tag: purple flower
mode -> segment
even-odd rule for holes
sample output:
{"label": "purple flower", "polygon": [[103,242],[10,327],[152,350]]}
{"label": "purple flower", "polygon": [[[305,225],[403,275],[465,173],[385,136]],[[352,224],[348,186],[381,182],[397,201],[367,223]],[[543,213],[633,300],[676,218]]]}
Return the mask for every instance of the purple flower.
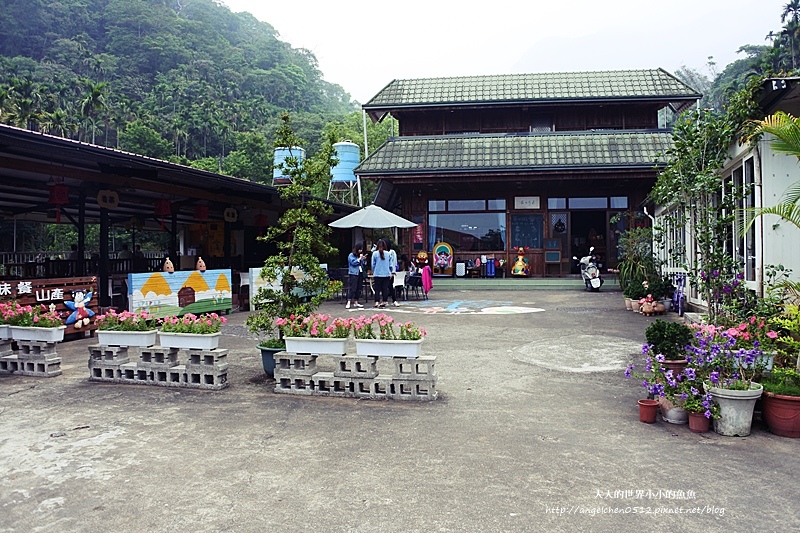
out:
{"label": "purple flower", "polygon": [[663,354],[659,354],[657,355],[656,356],[656,360],[661,363],[665,361],[665,357]]}
{"label": "purple flower", "polygon": [[696,379],[696,372],[694,368],[684,368],[684,373],[687,379],[692,380]]}
{"label": "purple flower", "polygon": [[696,388],[692,386],[690,389],[692,395],[695,396],[699,395],[699,390]]}
{"label": "purple flower", "polygon": [[635,365],[631,364],[626,368],[625,372],[625,376],[626,378],[630,378],[631,377],[631,373],[634,368],[634,366]]}
{"label": "purple flower", "polygon": [[720,273],[719,270],[713,270],[712,273],[712,277],[716,278],[719,277]]}
{"label": "purple flower", "polygon": [[736,274],[736,279],[741,280],[745,277],[744,276],[743,273],[740,272]]}
{"label": "purple flower", "polygon": [[706,410],[704,413],[704,416],[709,419],[711,419],[712,415],[711,411],[710,410]]}
{"label": "purple flower", "polygon": [[719,371],[715,371],[711,373],[709,377],[710,381],[714,384],[718,384],[719,382]]}

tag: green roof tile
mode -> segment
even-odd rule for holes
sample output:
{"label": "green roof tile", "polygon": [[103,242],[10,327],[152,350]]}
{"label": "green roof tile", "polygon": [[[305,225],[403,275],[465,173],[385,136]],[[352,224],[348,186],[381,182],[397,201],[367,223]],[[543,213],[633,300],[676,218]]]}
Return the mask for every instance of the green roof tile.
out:
{"label": "green roof tile", "polygon": [[563,134],[451,136],[423,137],[400,137],[389,140],[357,167],[356,172],[361,175],[380,175],[448,171],[470,171],[529,170],[580,167],[653,167],[659,154],[666,152],[672,145],[672,135],[667,132],[611,132],[607,133],[587,132]]}
{"label": "green roof tile", "polygon": [[377,109],[396,106],[462,104],[480,102],[528,102],[562,100],[664,98],[700,98],[699,93],[662,69],[610,71],[553,73],[455,77],[394,80],[364,105],[364,109]]}

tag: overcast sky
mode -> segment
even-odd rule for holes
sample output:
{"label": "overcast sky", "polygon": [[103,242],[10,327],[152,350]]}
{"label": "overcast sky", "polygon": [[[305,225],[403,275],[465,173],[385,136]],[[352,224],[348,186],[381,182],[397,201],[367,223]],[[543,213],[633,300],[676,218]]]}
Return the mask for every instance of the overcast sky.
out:
{"label": "overcast sky", "polygon": [[495,0],[491,2],[436,0],[404,0],[396,2],[356,0],[341,2],[318,0],[222,0],[234,12],[247,11],[275,28],[281,39],[296,48],[306,48],[314,52],[325,80],[342,86],[356,100],[364,104],[393,79],[452,76],[646,68],[662,68],[672,72],[684,65],[707,73],[707,58],[712,55],[719,69],[742,56],[735,53],[744,44],[763,45],[769,31],[780,31],[782,6],[789,0],[568,0],[556,1],[530,0]]}

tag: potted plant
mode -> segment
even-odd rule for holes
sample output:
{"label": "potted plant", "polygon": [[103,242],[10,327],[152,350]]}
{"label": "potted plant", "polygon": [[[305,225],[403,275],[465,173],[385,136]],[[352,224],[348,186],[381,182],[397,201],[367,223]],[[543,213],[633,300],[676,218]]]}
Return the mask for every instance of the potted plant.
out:
{"label": "potted plant", "polygon": [[742,335],[742,331],[737,328],[718,327],[713,325],[699,326],[692,346],[687,351],[688,369],[694,370],[699,380],[703,382],[704,389],[713,397],[714,401],[719,407],[719,417],[714,420],[714,429],[717,433],[728,436],[746,436],[750,433],[755,402],[761,396],[763,387],[754,379],[762,374],[764,366],[759,340],[749,335]]}
{"label": "potted plant", "polygon": [[136,312],[124,311],[120,313],[111,308],[106,314],[97,316],[96,322],[98,329],[98,340],[101,345],[109,346],[146,347],[153,346],[156,342],[157,330],[156,326],[157,322],[145,309]]}
{"label": "potted plant", "polygon": [[23,306],[14,301],[6,313],[6,320],[10,327],[12,339],[22,341],[42,341],[51,343],[63,341],[65,327],[53,304],[48,308],[41,304],[34,306],[29,305]]}
{"label": "potted plant", "polygon": [[185,349],[212,350],[218,348],[221,327],[228,319],[215,313],[209,313],[198,316],[189,313],[182,316],[167,316],[160,320],[161,327],[158,333],[160,345],[165,347]]}
{"label": "potted plant", "polygon": [[686,366],[686,347],[691,345],[694,336],[692,329],[681,323],[657,319],[645,329],[645,336],[651,350],[656,354],[663,354],[665,358],[664,365],[669,369],[679,372]]}
{"label": "potted plant", "polygon": [[406,357],[417,358],[421,353],[421,349],[424,338],[427,334],[425,330],[409,322],[399,322],[395,323],[394,318],[386,314],[378,314],[370,317],[362,316],[354,319],[353,330],[356,341],[356,353],[360,356]]}
{"label": "potted plant", "polygon": [[793,438],[800,438],[800,373],[796,370],[789,368],[782,368],[776,367],[769,373],[764,375],[761,382],[764,390],[763,399],[762,416],[770,431],[776,435]]}
{"label": "potted plant", "polygon": [[353,319],[347,318],[333,318],[328,314],[314,313],[306,317],[292,315],[288,318],[276,318],[275,323],[282,333],[282,337],[286,344],[286,350],[290,352],[299,353],[342,355],[346,352],[346,344],[349,337]]}
{"label": "potted plant", "polygon": [[623,291],[623,295],[631,300],[632,305],[631,310],[638,313],[640,306],[640,300],[646,297],[648,293],[647,284],[646,280],[635,280],[627,283]]}
{"label": "potted plant", "polygon": [[[297,207],[286,210],[276,224],[269,227],[265,235],[259,239],[273,244],[278,252],[268,257],[260,273],[260,277],[268,282],[250,299],[253,310],[246,322],[249,329],[265,340],[259,343],[259,350],[263,346],[277,351],[286,348],[283,344],[284,330],[277,327],[278,335],[275,339],[275,321],[279,318],[288,320],[292,317],[306,317],[314,313],[324,300],[338,293],[341,289],[341,282],[330,283],[327,272],[320,266],[320,258],[333,255],[337,250],[329,244],[330,228],[322,222],[332,211],[328,205],[313,198],[311,193],[313,184],[329,180],[329,170],[334,161],[332,143],[327,141],[315,159],[301,160],[295,157],[287,157],[281,165],[282,173],[291,178],[290,183],[280,187],[279,192],[283,203]],[[289,115],[283,113],[281,126],[276,133],[275,147],[282,148],[301,146],[302,142],[293,132]],[[265,366],[265,371],[269,374],[274,370],[274,360]],[[263,350],[261,360],[266,361]]]}

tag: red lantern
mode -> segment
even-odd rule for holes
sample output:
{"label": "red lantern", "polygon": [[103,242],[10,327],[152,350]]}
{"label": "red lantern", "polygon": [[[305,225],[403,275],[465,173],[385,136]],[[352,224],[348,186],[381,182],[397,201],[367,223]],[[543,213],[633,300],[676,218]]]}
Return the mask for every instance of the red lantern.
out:
{"label": "red lantern", "polygon": [[165,199],[159,199],[154,202],[154,211],[155,215],[161,217],[161,230],[164,231],[164,222],[163,217],[171,214],[171,204],[169,200]]}
{"label": "red lantern", "polygon": [[208,219],[209,210],[208,206],[198,205],[194,207],[194,219],[199,221],[203,221]]}
{"label": "red lantern", "polygon": [[56,223],[60,224],[61,216],[61,206],[69,203],[69,190],[67,185],[58,183],[49,185],[49,198],[48,203],[56,206]]}
{"label": "red lantern", "polygon": [[263,229],[268,226],[268,217],[260,212],[259,214],[255,216],[255,224],[259,229],[259,236],[263,236]]}

